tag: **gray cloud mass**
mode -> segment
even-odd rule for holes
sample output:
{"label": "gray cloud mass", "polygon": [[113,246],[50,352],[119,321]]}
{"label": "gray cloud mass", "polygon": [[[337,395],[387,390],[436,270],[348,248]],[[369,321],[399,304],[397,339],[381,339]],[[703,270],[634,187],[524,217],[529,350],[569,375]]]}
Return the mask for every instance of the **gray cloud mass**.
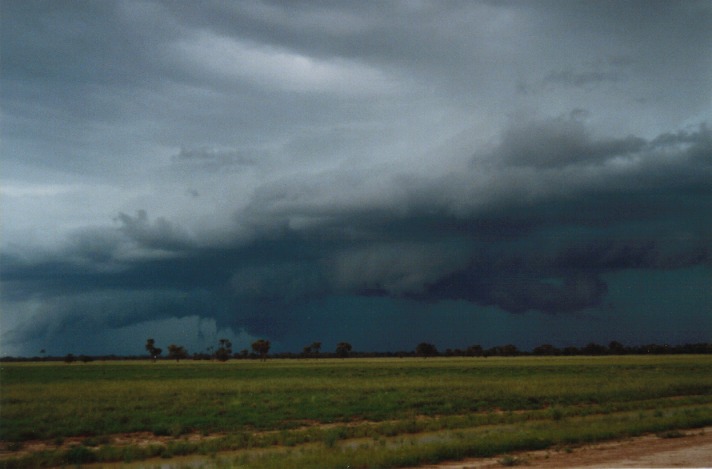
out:
{"label": "gray cloud mass", "polygon": [[345,339],[357,349],[398,350],[427,339],[445,347],[514,342],[523,347],[547,343],[708,341],[712,333],[712,38],[712,9],[708,2],[226,2],[62,2],[9,0],[2,3],[0,35],[1,124],[0,354],[141,353],[145,335],[200,351],[225,336],[240,350],[257,337],[272,339],[276,350],[298,350],[317,339],[329,347]]}

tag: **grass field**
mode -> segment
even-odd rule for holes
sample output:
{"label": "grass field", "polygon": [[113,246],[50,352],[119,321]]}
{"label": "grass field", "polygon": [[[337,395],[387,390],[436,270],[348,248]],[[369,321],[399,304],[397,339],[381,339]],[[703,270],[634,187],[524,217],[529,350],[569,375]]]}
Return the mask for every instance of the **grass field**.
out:
{"label": "grass field", "polygon": [[[229,466],[260,467],[399,467],[474,456],[504,455],[517,450],[559,447],[653,432],[673,437],[677,430],[712,425],[712,356],[667,356],[384,359],[231,361],[227,362],[122,362],[2,364],[0,375],[1,467],[36,467],[91,462],[136,461],[154,457],[172,458],[188,455],[203,455],[207,459],[230,451]],[[128,434],[142,435],[142,443],[124,444],[119,437]],[[41,451],[26,451],[36,439],[46,443]]]}

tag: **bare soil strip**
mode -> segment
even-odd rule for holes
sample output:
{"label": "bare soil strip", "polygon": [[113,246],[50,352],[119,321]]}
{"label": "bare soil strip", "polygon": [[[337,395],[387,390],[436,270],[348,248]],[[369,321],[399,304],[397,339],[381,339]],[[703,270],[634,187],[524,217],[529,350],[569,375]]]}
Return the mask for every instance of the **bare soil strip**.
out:
{"label": "bare soil strip", "polygon": [[[94,439],[90,437],[68,437],[62,439],[60,444],[49,440],[33,440],[22,442],[21,449],[12,451],[8,447],[12,445],[5,442],[0,442],[0,462],[7,459],[23,457],[35,453],[43,451],[65,451],[73,447],[83,445],[87,446],[86,441]],[[118,447],[134,446],[143,447],[156,444],[161,445],[165,445],[172,441],[183,441],[196,442],[211,439],[218,438],[224,434],[218,434],[204,435],[197,433],[186,435],[180,437],[162,436],[157,436],[150,432],[136,432],[134,433],[128,433],[112,435],[108,437],[108,443]]]}
{"label": "bare soil strip", "polygon": [[[712,468],[712,427],[682,431],[681,436],[673,438],[665,438],[655,435],[649,435],[621,440],[562,448],[513,453],[490,458],[472,458],[460,461],[450,461],[432,465],[419,466],[411,469],[481,469],[520,465],[530,469],[590,469],[613,468],[670,468],[674,467],[697,468]],[[0,461],[12,457],[24,456],[32,452],[70,447],[81,443],[83,438],[67,438],[59,447],[49,442],[38,441],[26,442],[21,451],[9,451],[4,447],[0,448]],[[114,435],[111,443],[119,446],[128,445],[145,446],[151,444],[164,444],[175,438],[161,437],[146,432],[120,435]],[[205,462],[205,456],[189,456],[161,462],[164,467],[174,467],[171,463],[192,461]],[[180,438],[194,441],[219,437],[220,435],[206,436],[195,434]],[[137,467],[153,467],[145,466],[149,461],[140,461],[133,464]],[[240,452],[227,452],[231,454]]]}
{"label": "bare soil strip", "polygon": [[446,462],[434,465],[421,466],[416,469],[480,469],[518,465],[522,465],[528,469],[560,468],[575,469],[616,468],[670,468],[675,467],[698,468],[712,468],[712,427],[685,431],[683,436],[675,438],[662,438],[655,435],[651,435],[597,444],[584,445],[567,449],[535,451],[518,453],[492,458],[476,458],[453,462]]}

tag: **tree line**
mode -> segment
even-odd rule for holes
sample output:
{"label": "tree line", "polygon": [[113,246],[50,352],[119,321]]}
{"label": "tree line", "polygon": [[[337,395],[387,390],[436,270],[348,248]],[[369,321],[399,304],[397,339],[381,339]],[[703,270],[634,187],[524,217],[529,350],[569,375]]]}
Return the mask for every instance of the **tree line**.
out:
{"label": "tree line", "polygon": [[[252,354],[246,348],[237,353],[233,353],[232,348],[232,342],[228,339],[223,338],[219,340],[217,348],[210,346],[202,353],[194,353],[192,359],[215,359],[219,361],[226,361],[231,358],[255,358],[266,359],[268,355],[271,345],[269,341],[264,339],[257,340],[251,344]],[[168,358],[178,360],[190,358],[189,354],[185,347],[174,344],[168,345]],[[162,349],[155,346],[155,340],[152,338],[148,338],[145,345],[146,350],[153,361],[156,361],[162,353]]]}
{"label": "tree line", "polygon": [[[145,342],[145,349],[150,360],[169,359],[178,361],[187,359],[226,361],[232,359],[255,359],[280,358],[297,359],[310,358],[389,357],[500,357],[523,356],[579,356],[669,354],[712,354],[712,343],[691,343],[679,345],[651,344],[627,346],[617,341],[612,341],[605,345],[593,342],[581,347],[570,346],[558,347],[548,344],[539,345],[528,351],[521,350],[513,344],[507,344],[486,348],[477,344],[461,348],[439,350],[433,343],[421,342],[414,349],[391,352],[356,352],[349,342],[339,342],[333,351],[322,351],[322,342],[314,342],[305,346],[300,353],[286,352],[269,354],[271,345],[269,340],[259,339],[253,342],[250,347],[234,352],[230,339],[220,339],[216,345],[208,347],[205,351],[190,354],[184,346],[173,344],[168,345],[166,355],[152,337]],[[0,361],[64,361],[70,363],[77,361],[90,362],[96,359],[107,360],[145,359],[147,356],[124,356],[110,355],[96,356],[67,354],[63,357],[48,356],[43,348],[37,357],[20,357],[4,356]]]}
{"label": "tree line", "polygon": [[[270,341],[261,338],[251,344],[252,351],[245,349],[233,354],[231,341],[221,338],[217,348],[209,347],[205,353],[194,353],[191,358],[199,360],[212,360],[226,361],[231,358],[238,359],[265,359],[269,356],[275,358],[337,358],[360,357],[435,357],[439,356],[450,357],[501,357],[524,356],[578,356],[653,354],[712,354],[712,343],[699,343],[679,345],[652,344],[633,346],[626,346],[617,341],[611,341],[607,346],[593,342],[582,347],[568,346],[561,348],[548,344],[542,344],[529,351],[524,351],[512,344],[508,344],[485,348],[477,344],[464,348],[446,349],[440,352],[434,344],[427,342],[421,342],[413,350],[393,352],[354,352],[351,344],[347,342],[339,342],[333,352],[322,352],[322,342],[314,342],[304,347],[301,353],[286,352],[269,355]],[[171,344],[168,348],[168,358],[179,360],[189,358],[187,351],[182,347]],[[162,352],[155,348],[153,339],[148,339],[146,349],[154,360]]]}
{"label": "tree line", "polygon": [[657,344],[649,344],[633,346],[627,346],[617,341],[612,341],[607,345],[592,342],[582,347],[568,346],[560,348],[549,344],[543,344],[535,347],[530,351],[522,351],[512,344],[501,345],[488,348],[484,348],[479,345],[473,345],[463,349],[458,348],[454,349],[448,348],[441,352],[432,344],[424,342],[417,345],[414,354],[418,356],[460,356],[464,357],[513,356],[566,356],[631,355],[658,354],[712,354],[712,343],[696,343],[679,345]]}
{"label": "tree line", "polygon": [[[233,352],[231,340],[226,339],[220,339],[217,347],[210,346],[203,352],[197,352],[192,355],[193,360],[211,360],[226,361],[231,358],[238,359],[260,359],[264,360],[268,357],[271,346],[270,341],[265,339],[258,339],[251,344],[251,350],[243,349],[238,352]],[[343,358],[348,357],[352,350],[352,345],[344,341],[337,344],[334,354],[321,352],[321,342],[314,342],[303,348],[302,353],[297,357],[304,358],[314,358],[332,356]],[[184,347],[171,344],[168,348],[168,358],[177,360],[191,358]],[[154,362],[162,353],[161,348],[156,348],[154,339],[148,338],[145,347]],[[286,353],[271,355],[277,358],[294,358],[295,354]]]}

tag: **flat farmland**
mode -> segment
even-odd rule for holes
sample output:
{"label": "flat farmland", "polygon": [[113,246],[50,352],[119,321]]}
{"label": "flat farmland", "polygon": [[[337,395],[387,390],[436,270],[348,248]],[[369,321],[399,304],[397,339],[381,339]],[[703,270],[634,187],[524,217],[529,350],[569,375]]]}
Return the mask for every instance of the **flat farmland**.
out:
{"label": "flat farmland", "polygon": [[504,465],[516,461],[507,455],[519,451],[555,448],[564,450],[579,445],[647,434],[665,438],[677,437],[683,430],[712,425],[712,356],[679,355],[665,356],[367,359],[235,360],[224,363],[201,361],[140,361],[73,363],[3,363],[0,372],[0,467],[39,467],[99,463],[150,467],[154,458],[175,461],[175,467],[294,467],[408,467],[473,457],[501,457]]}

